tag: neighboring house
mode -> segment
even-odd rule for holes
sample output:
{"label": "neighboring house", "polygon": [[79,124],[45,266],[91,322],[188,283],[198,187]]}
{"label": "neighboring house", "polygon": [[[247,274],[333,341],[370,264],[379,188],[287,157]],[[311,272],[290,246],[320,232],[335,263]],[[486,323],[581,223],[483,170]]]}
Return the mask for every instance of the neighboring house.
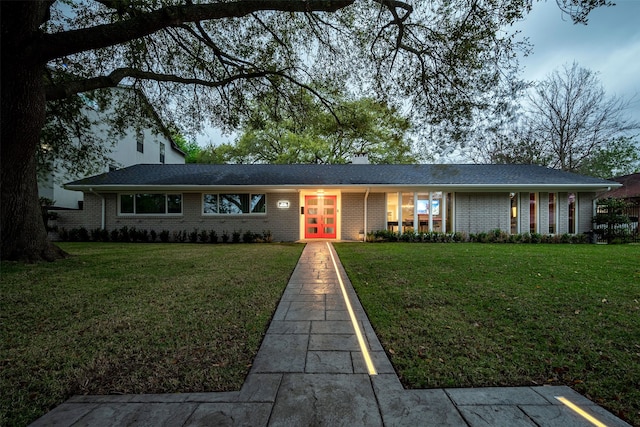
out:
{"label": "neighboring house", "polygon": [[125,227],[161,231],[215,230],[219,235],[236,231],[271,232],[275,241],[294,241],[308,239],[362,240],[365,233],[383,229],[475,233],[499,229],[511,233],[534,232],[544,234],[582,233],[591,229],[594,196],[599,192],[620,186],[614,182],[531,165],[378,165],[362,164],[328,165],[221,165],[186,164],[182,165],[138,165],[69,183],[65,188],[84,192],[86,210],[74,222],[60,225],[66,228],[82,226],[88,229],[101,228],[111,230]]}
{"label": "neighboring house", "polygon": [[623,185],[621,187],[608,191],[598,195],[599,199],[613,198],[618,199],[622,199],[635,204],[640,204],[640,173],[631,174],[612,178],[610,179]]}
{"label": "neighboring house", "polygon": [[[148,105],[147,113],[140,111],[140,114],[149,114],[157,129],[132,127],[126,128],[113,147],[110,156],[111,160],[108,165],[102,167],[96,166],[94,174],[108,171],[137,164],[185,164],[185,155],[171,138],[170,134],[151,106]],[[53,209],[82,209],[83,199],[83,193],[72,191],[63,188],[63,183],[73,179],[79,179],[85,176],[70,176],[63,165],[57,164],[49,175],[38,180],[39,196],[49,199],[55,202]],[[100,117],[110,114],[110,110],[105,111],[99,110],[95,104],[87,101],[86,113],[91,121],[95,123],[91,127],[91,132],[108,145],[110,129]],[[113,88],[112,91],[129,91],[134,89],[126,88]],[[79,141],[71,141],[72,144]]]}

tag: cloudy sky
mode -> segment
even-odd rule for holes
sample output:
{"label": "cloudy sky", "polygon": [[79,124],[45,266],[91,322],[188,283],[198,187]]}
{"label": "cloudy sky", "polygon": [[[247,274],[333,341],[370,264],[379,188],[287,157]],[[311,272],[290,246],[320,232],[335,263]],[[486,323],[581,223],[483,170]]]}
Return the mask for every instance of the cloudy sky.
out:
{"label": "cloudy sky", "polygon": [[568,16],[563,16],[554,0],[534,2],[532,12],[517,26],[533,45],[533,53],[520,61],[524,68],[523,78],[530,80],[542,80],[554,70],[565,64],[577,63],[582,67],[598,72],[598,76],[608,96],[617,95],[633,102],[628,114],[640,122],[640,0],[614,0],[617,6],[595,9],[589,16],[589,21],[586,26],[581,24],[574,25]]}

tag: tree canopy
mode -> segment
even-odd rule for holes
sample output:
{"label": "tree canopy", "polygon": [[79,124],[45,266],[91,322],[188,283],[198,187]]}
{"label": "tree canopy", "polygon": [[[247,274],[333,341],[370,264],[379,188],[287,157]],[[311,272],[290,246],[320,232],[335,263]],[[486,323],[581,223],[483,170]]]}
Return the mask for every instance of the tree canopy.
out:
{"label": "tree canopy", "polygon": [[411,124],[394,109],[388,107],[385,103],[368,98],[351,101],[344,100],[335,102],[332,111],[327,110],[315,97],[301,90],[295,97],[283,102],[272,99],[263,99],[241,126],[241,134],[234,143],[208,147],[200,157],[201,161],[210,158],[213,153],[218,153],[219,157],[213,156],[214,160],[222,160],[226,163],[270,163],[274,164],[319,163],[337,164],[350,162],[353,156],[359,153],[367,153],[370,163],[405,163],[416,162],[416,156],[412,154],[412,147],[407,135]]}
{"label": "tree canopy", "polygon": [[[71,99],[79,94],[125,84],[142,91],[164,120],[195,130],[207,122],[229,129],[237,126],[257,100],[271,94],[285,100],[302,88],[315,95],[329,110],[333,104],[332,94],[324,89],[338,83],[392,106],[407,105],[412,113],[411,119],[455,129],[471,124],[475,113],[495,105],[496,97],[492,90],[503,76],[511,76],[516,69],[515,52],[520,46],[505,29],[529,11],[531,0],[451,0],[425,1],[363,0],[234,0],[216,1],[176,0],[40,0],[1,3],[2,61],[1,215],[3,259],[55,259],[63,254],[49,243],[40,217],[37,194],[36,157],[47,115],[47,103]],[[605,2],[601,0],[579,0],[577,11],[568,10],[576,18]],[[568,5],[576,4],[576,0],[557,0]]]}

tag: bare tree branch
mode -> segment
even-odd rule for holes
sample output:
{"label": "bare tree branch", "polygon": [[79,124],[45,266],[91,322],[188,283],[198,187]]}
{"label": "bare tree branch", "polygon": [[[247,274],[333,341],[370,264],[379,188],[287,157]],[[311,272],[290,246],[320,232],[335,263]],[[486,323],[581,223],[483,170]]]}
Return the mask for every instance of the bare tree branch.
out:
{"label": "bare tree branch", "polygon": [[[351,4],[356,0],[315,0],[301,1],[279,0],[240,0],[231,2],[207,4],[190,4],[178,6],[169,6],[133,17],[129,19],[109,24],[98,25],[93,27],[50,34],[44,34],[30,45],[25,47],[24,57],[35,63],[41,63],[53,59],[89,50],[101,48],[118,44],[148,35],[167,27],[175,26],[188,22],[242,17],[255,12],[263,11],[304,12],[320,11],[334,12]],[[102,2],[108,4],[114,2]]]}

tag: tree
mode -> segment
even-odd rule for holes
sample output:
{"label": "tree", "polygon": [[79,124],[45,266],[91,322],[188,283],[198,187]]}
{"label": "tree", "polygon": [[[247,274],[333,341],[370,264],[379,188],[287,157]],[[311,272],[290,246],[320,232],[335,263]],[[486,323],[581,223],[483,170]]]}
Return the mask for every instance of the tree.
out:
{"label": "tree", "polygon": [[322,104],[306,92],[301,91],[296,97],[289,100],[286,107],[280,102],[261,101],[259,106],[242,127],[242,133],[233,145],[218,150],[225,150],[226,162],[237,163],[264,163],[281,164],[304,163],[327,163],[331,164],[348,163],[356,153],[367,153],[370,163],[410,163],[415,161],[406,133],[410,126],[409,121],[383,103],[366,97],[355,101],[340,101],[335,104],[332,111],[326,110]]}
{"label": "tree", "polygon": [[[1,2],[2,84],[2,115],[0,187],[1,258],[30,260],[53,259],[64,255],[47,240],[38,205],[36,173],[36,156],[47,112],[47,103],[76,97],[80,94],[125,83],[143,91],[165,120],[197,129],[205,118],[217,125],[233,128],[253,101],[270,92],[285,98],[302,86],[331,106],[330,95],[309,86],[309,82],[323,79],[357,87],[361,93],[374,93],[382,99],[401,100],[411,105],[416,116],[433,123],[467,121],[476,109],[482,108],[481,93],[496,84],[501,70],[515,67],[511,53],[516,47],[512,37],[499,30],[523,16],[531,6],[527,0],[454,0],[410,3],[390,0],[262,0],[196,2],[192,0],[161,0],[150,2],[128,0],[40,1]],[[582,0],[587,11],[596,6],[592,1]]]}
{"label": "tree", "polygon": [[595,153],[586,160],[577,171],[582,174],[607,179],[617,176],[627,175],[640,172],[640,148],[637,141],[629,137],[619,137],[606,142],[596,149]]}
{"label": "tree", "polygon": [[617,167],[624,170],[632,167],[637,158],[637,143],[632,132],[640,128],[640,123],[627,117],[625,113],[631,102],[619,97],[608,97],[594,72],[574,64],[552,72],[544,81],[536,83],[528,93],[521,109],[513,113],[513,119],[485,133],[486,139],[477,138],[481,142],[476,145],[476,157],[482,162],[517,163],[533,163],[567,171],[601,175],[614,168],[614,163],[620,162]]}
{"label": "tree", "polygon": [[170,127],[169,131],[173,140],[181,151],[185,152],[185,163],[198,163],[199,156],[202,150],[200,146],[196,142],[192,140],[188,140],[176,127]]}
{"label": "tree", "polygon": [[576,171],[605,144],[630,132],[640,128],[640,124],[624,116],[630,102],[618,97],[607,97],[603,88],[594,72],[578,66],[575,62],[570,66],[564,66],[550,74],[547,79],[539,84],[529,98],[531,104],[527,124],[538,141],[551,156],[551,167],[568,171]]}

